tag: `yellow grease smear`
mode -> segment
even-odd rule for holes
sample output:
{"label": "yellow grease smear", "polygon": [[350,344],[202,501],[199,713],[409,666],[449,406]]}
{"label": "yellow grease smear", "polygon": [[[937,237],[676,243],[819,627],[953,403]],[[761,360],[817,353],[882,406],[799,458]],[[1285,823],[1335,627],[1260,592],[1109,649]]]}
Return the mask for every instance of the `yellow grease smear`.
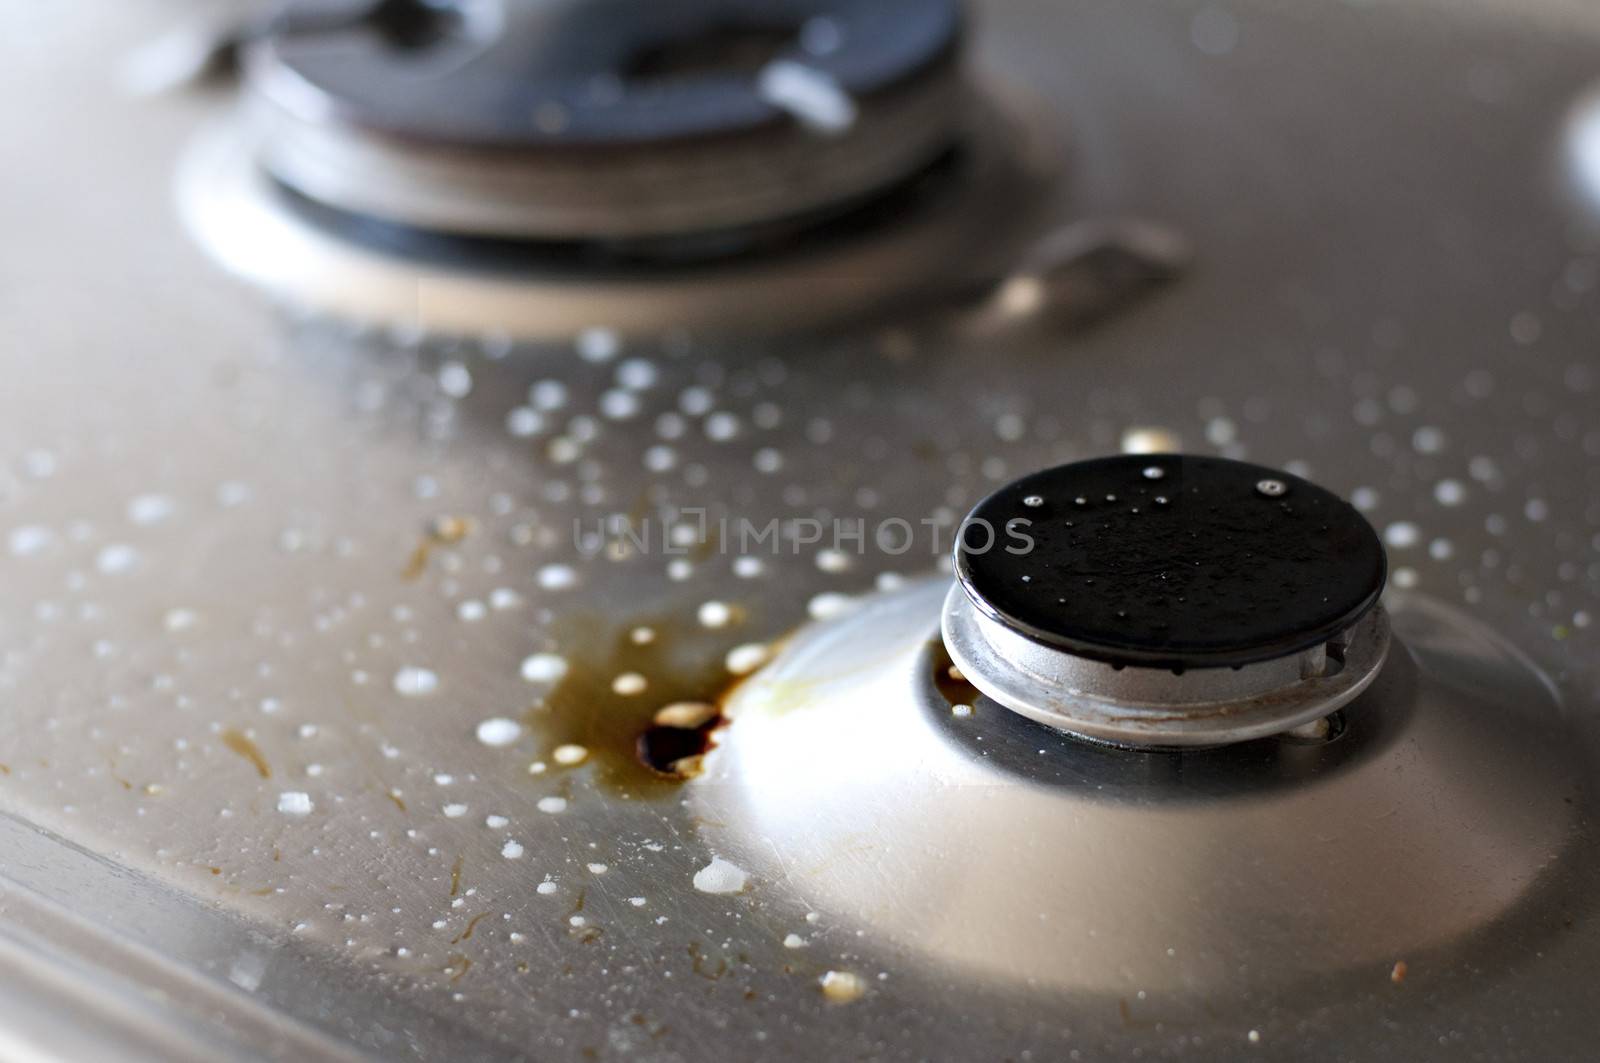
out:
{"label": "yellow grease smear", "polygon": [[469,921],[464,930],[451,940],[451,944],[455,944],[465,940],[470,939],[476,926],[489,913],[483,912],[476,915]]}
{"label": "yellow grease smear", "polygon": [[473,523],[467,518],[446,516],[436,519],[418,543],[401,575],[404,580],[416,580],[426,570],[433,547],[454,545],[460,542],[472,531]]}
{"label": "yellow grease smear", "polygon": [[252,763],[261,778],[271,778],[270,766],[258,746],[249,738],[237,730],[229,729],[220,733],[221,740],[228,749]]}

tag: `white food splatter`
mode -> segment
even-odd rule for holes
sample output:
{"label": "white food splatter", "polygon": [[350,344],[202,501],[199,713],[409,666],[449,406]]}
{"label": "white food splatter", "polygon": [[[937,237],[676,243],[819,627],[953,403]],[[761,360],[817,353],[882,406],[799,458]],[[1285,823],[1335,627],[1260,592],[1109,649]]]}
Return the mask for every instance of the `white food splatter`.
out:
{"label": "white food splatter", "polygon": [[576,744],[563,744],[555,748],[551,754],[553,760],[564,766],[573,766],[581,763],[588,758],[589,753],[586,747]]}
{"label": "white food splatter", "polygon": [[435,673],[428,669],[415,666],[405,666],[396,671],[392,680],[393,688],[398,694],[408,697],[419,697],[431,694],[437,690],[440,681]]}
{"label": "white food splatter", "polygon": [[819,980],[824,997],[832,1003],[848,1003],[858,999],[866,993],[866,983],[859,975],[849,972],[830,970],[823,974]]}
{"label": "white food splatter", "polygon": [[550,653],[539,653],[526,657],[521,664],[521,675],[526,681],[534,683],[553,683],[559,681],[567,672],[567,663],[563,657]]}
{"label": "white food splatter", "polygon": [[481,743],[493,747],[502,747],[514,743],[522,735],[522,726],[514,720],[498,717],[484,720],[477,725],[476,736]]}
{"label": "white food splatter", "polygon": [[117,543],[106,546],[99,551],[96,557],[96,567],[102,574],[120,574],[131,570],[138,565],[140,558],[138,551],[130,545]]}
{"label": "white food splatter", "polygon": [[156,524],[164,520],[172,514],[174,507],[172,500],[166,496],[155,494],[145,494],[134,498],[127,504],[127,516],[132,523],[145,526]]}
{"label": "white food splatter", "polygon": [[715,894],[731,894],[743,891],[748,881],[748,875],[743,869],[719,856],[714,856],[709,864],[695,873],[693,880],[694,887],[703,892]]}
{"label": "white food splatter", "polygon": [[736,675],[744,675],[754,671],[767,661],[771,654],[770,646],[757,643],[748,643],[736,647],[728,652],[725,661],[728,671]]}
{"label": "white food splatter", "polygon": [[564,590],[575,586],[578,581],[577,573],[572,567],[564,564],[549,564],[541,568],[537,574],[537,581],[540,587],[546,590]]}
{"label": "white food splatter", "polygon": [[11,555],[22,557],[37,554],[48,545],[52,537],[49,529],[38,525],[26,525],[13,529],[8,536],[8,547]]}

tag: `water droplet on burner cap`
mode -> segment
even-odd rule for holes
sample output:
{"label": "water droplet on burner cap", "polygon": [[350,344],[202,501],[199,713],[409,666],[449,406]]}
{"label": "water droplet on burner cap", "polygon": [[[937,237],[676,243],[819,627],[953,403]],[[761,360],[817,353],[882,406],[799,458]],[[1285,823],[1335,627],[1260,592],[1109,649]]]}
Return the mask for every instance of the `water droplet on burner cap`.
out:
{"label": "water droplet on burner cap", "polygon": [[1144,478],[1151,480],[1159,480],[1164,478],[1165,474],[1165,470],[1159,466],[1152,465],[1144,468],[1142,472]]}
{"label": "water droplet on burner cap", "polygon": [[1282,481],[1275,479],[1264,479],[1257,482],[1255,491],[1266,497],[1279,497],[1286,493],[1287,485]]}
{"label": "water droplet on burner cap", "polygon": [[1025,506],[1036,508],[1044,504],[1044,499],[1038,495],[1030,495],[1025,497],[1022,501]]}

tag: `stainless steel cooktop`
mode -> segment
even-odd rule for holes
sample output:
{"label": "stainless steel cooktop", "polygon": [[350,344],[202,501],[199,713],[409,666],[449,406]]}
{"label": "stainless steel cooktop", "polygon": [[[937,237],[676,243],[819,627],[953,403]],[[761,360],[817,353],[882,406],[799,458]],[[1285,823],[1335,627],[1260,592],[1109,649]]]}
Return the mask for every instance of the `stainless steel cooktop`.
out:
{"label": "stainless steel cooktop", "polygon": [[[27,6],[0,44],[0,234],[0,955],[0,1055],[149,1057],[1119,1059],[1588,1058],[1600,940],[1592,818],[1600,566],[1600,95],[1600,20],[1569,3],[997,1],[970,10],[971,180],[906,220],[795,255],[590,275],[568,263],[471,269],[319,230],[249,165],[253,143],[234,79],[152,87],[183,62],[176,31],[227,18],[212,5],[133,0]],[[715,702],[798,628],[885,600],[926,604],[931,640],[959,519],[999,485],[1048,466],[1109,453],[1177,449],[1244,459],[1301,475],[1354,502],[1386,544],[1390,589],[1414,599],[1412,636],[1451,661],[1501,662],[1547,679],[1503,686],[1492,662],[1451,681],[1555,706],[1562,766],[1494,756],[1471,726],[1457,762],[1481,765],[1481,819],[1448,814],[1476,866],[1521,869],[1486,917],[1407,950],[1366,951],[1361,914],[1239,929],[1249,964],[1185,951],[1225,933],[1101,940],[1083,919],[1085,957],[1032,958],[1010,927],[978,963],[986,915],[1029,903],[1038,881],[1002,878],[973,835],[869,814],[813,862],[758,864],[715,794],[641,765],[635,741],[663,706]],[[961,956],[918,946],[899,854],[914,843],[946,863]],[[843,764],[905,768],[844,720],[833,737]],[[1217,888],[1272,889],[1248,862],[1208,872]],[[1127,898],[1185,903],[1182,883],[1131,878]],[[840,898],[840,867],[875,876],[876,906]],[[1404,893],[1406,861],[1431,839],[1397,837],[1383,869]],[[1222,802],[1194,812],[1196,832],[1238,822]],[[1382,831],[1387,809],[1368,801],[1369,823],[1328,823],[1328,832]],[[890,549],[873,531],[893,519],[912,529],[909,549]],[[1487,636],[1453,643],[1447,613]],[[1515,853],[1490,843],[1526,825]],[[1404,800],[1445,800],[1422,781]],[[787,777],[771,793],[813,793]]]}

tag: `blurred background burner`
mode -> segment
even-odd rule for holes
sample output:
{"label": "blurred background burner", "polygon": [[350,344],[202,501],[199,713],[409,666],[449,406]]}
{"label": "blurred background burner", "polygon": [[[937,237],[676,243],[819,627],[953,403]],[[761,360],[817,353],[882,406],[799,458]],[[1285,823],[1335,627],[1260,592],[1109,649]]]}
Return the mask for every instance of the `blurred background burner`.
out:
{"label": "blurred background burner", "polygon": [[744,248],[777,230],[789,235],[869,205],[951,157],[963,113],[958,62],[962,16],[957,0],[494,0],[363,0],[292,4],[247,49],[248,96],[263,132],[260,162],[269,174],[309,206],[403,228],[453,236],[608,245],[682,244],[701,254]]}

